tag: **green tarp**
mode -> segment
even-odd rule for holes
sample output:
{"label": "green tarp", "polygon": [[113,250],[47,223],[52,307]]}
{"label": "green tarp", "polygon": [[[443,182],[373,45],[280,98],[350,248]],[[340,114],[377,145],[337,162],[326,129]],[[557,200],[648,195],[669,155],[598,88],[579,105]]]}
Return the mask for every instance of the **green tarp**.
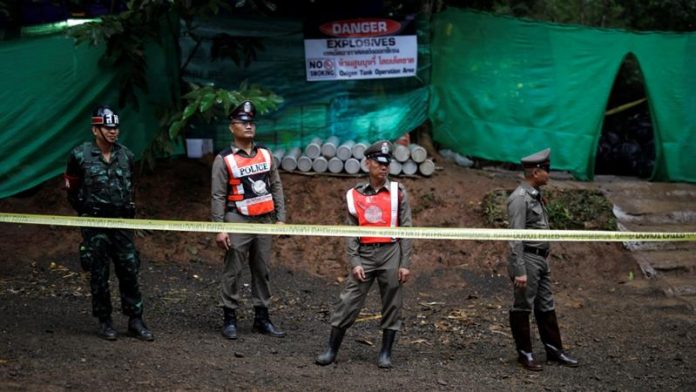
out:
{"label": "green tarp", "polygon": [[[274,146],[303,146],[315,136],[325,138],[334,134],[342,139],[393,139],[417,127],[430,116],[436,141],[463,154],[516,163],[520,157],[547,146],[553,147],[553,167],[573,172],[578,178],[591,179],[606,103],[619,66],[627,53],[635,54],[643,72],[655,131],[656,159],[653,179],[696,182],[696,34],[634,33],[524,21],[453,9],[435,16],[432,27],[425,18],[418,18],[419,63],[417,78],[354,81],[306,82],[305,77],[302,26],[301,21],[254,18],[207,21],[199,32],[205,39],[193,55],[184,75],[185,79],[235,89],[243,80],[265,86],[284,97],[285,102],[277,111],[261,118],[258,129],[261,142]],[[69,149],[90,138],[89,113],[96,104],[117,102],[117,75],[98,66],[103,48],[75,47],[72,40],[61,35],[0,42],[0,198],[21,192],[63,172]],[[158,131],[157,110],[169,104],[178,91],[178,61],[174,42],[163,41],[164,47],[152,44],[147,51],[150,92],[141,97],[139,112],[127,107],[121,111],[122,129],[121,140],[139,156]],[[248,68],[238,67],[230,60],[210,60],[211,40],[219,33],[257,38],[265,48]],[[225,121],[188,130],[189,136],[214,136],[218,150],[231,140]],[[185,63],[195,46],[182,36],[181,60]]]}
{"label": "green tarp", "polygon": [[552,147],[552,167],[572,172],[579,179],[589,179],[593,177],[596,151],[607,103],[615,77],[624,58],[629,52],[635,55],[642,70],[654,128],[656,159],[652,179],[696,182],[696,41],[696,34],[637,33],[534,22],[455,9],[449,9],[435,17],[433,24],[432,59],[432,99],[430,111],[436,141],[463,154],[499,161],[518,162],[521,157],[545,147]]}
{"label": "green tarp", "polygon": [[[73,40],[60,34],[48,36],[10,41],[0,41],[0,198],[21,192],[63,172],[72,147],[86,140],[92,140],[90,117],[93,107],[100,104],[108,104],[117,109],[118,95],[117,74],[113,71],[105,71],[97,64],[104,50],[84,45],[75,48]],[[172,93],[178,93],[178,68],[175,60],[174,41],[163,40],[163,46],[151,45],[147,51],[150,89],[148,95],[140,97],[140,110],[136,111],[129,107],[119,110],[121,121],[120,140],[139,156],[159,130],[156,111],[166,105],[171,105]]]}
{"label": "green tarp", "polygon": [[[273,147],[305,147],[315,136],[324,139],[335,135],[341,140],[362,140],[395,139],[419,126],[427,119],[429,93],[428,79],[430,68],[429,21],[422,17],[417,19],[418,51],[418,76],[408,78],[306,82],[303,25],[301,20],[272,19],[257,17],[227,18],[197,21],[200,27],[196,34],[203,39],[199,46],[183,33],[180,38],[182,63],[190,60],[183,74],[185,80],[200,84],[209,84],[230,89],[238,88],[242,81],[261,85],[284,97],[284,102],[277,111],[258,117],[257,138],[261,143]],[[228,59],[211,60],[210,55],[214,38],[223,33],[231,36],[257,39],[263,47],[258,56],[248,67],[241,67]],[[226,120],[213,124],[199,124],[187,134],[195,137],[214,137],[216,151],[230,144],[231,138]]]}

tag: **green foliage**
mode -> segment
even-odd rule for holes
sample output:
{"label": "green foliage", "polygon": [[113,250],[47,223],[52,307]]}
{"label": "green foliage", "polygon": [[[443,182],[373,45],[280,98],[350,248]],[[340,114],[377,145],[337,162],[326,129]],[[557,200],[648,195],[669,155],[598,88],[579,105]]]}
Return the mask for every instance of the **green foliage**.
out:
{"label": "green foliage", "polygon": [[483,11],[560,23],[577,24],[599,27],[620,28],[643,31],[652,30],[685,32],[696,30],[696,1],[690,0],[644,0],[640,1],[630,0],[445,0],[443,4],[476,9]]}
{"label": "green foliage", "polygon": [[173,140],[181,136],[182,132],[193,118],[198,117],[207,123],[226,118],[231,109],[235,107],[245,100],[252,100],[259,114],[263,114],[277,108],[283,101],[281,97],[257,85],[249,85],[244,81],[238,90],[231,90],[216,88],[212,86],[200,86],[190,83],[191,91],[181,97],[185,103],[184,109],[171,115],[168,124],[168,137]]}
{"label": "green foliage", "polygon": [[484,216],[488,225],[494,227],[508,227],[506,201],[510,192],[500,189],[489,192],[489,193],[484,196],[482,203],[482,208]]}
{"label": "green foliage", "polygon": [[166,15],[170,5],[166,2],[159,2],[151,5],[149,1],[130,1],[128,10],[116,15],[106,15],[98,21],[79,25],[68,30],[68,34],[75,39],[77,45],[85,43],[95,46],[106,44],[106,50],[99,62],[103,66],[118,70],[119,78],[119,106],[122,107],[129,103],[138,109],[137,89],[147,93],[145,43],[149,39],[157,39],[162,15]]}
{"label": "green foliage", "polygon": [[616,230],[616,220],[612,212],[613,206],[599,190],[556,190],[547,193],[548,201],[547,209],[549,214],[550,225],[552,229],[571,229],[604,230]]}
{"label": "green foliage", "polygon": [[[117,70],[119,77],[119,106],[131,105],[138,109],[137,91],[147,93],[147,60],[145,56],[145,44],[149,41],[159,42],[164,27],[169,27],[168,33],[177,38],[180,26],[172,24],[166,15],[175,14],[183,23],[185,33],[199,43],[189,56],[193,57],[202,40],[196,34],[195,20],[218,14],[221,10],[234,11],[232,4],[237,8],[247,6],[259,12],[273,8],[273,2],[266,0],[232,1],[226,0],[132,0],[127,3],[128,9],[120,14],[103,16],[100,21],[80,25],[69,30],[69,35],[75,39],[77,45],[87,43],[95,46],[106,44],[106,50],[101,60],[101,65]],[[175,141],[182,136],[189,123],[195,120],[210,122],[226,116],[230,109],[246,99],[252,100],[261,114],[274,109],[282,102],[282,98],[259,86],[250,86],[243,82],[238,90],[233,90],[190,84],[188,92],[170,108],[159,108],[161,131],[155,138],[144,154],[143,161],[146,167],[154,168],[155,158],[170,155]],[[258,39],[240,39],[226,35],[215,37],[213,59],[229,58],[239,65],[247,66],[256,59],[257,50],[262,50],[263,46]],[[182,70],[189,64],[187,59],[181,66]]]}
{"label": "green foliage", "polygon": [[[616,230],[616,220],[612,211],[613,206],[599,190],[552,190],[544,193],[548,200],[547,209],[549,216],[550,228],[560,230],[572,229],[583,230]],[[484,197],[482,205],[484,215],[488,224],[493,227],[508,227],[509,223],[507,219],[507,201],[510,191],[502,190],[494,190]]]}

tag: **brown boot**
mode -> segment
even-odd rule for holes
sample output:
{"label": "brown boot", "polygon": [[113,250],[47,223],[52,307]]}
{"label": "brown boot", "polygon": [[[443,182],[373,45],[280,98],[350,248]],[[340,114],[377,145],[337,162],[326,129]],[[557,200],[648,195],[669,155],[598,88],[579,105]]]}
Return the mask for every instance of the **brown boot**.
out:
{"label": "brown boot", "polygon": [[513,337],[514,338],[518,355],[518,362],[526,369],[532,371],[542,371],[542,366],[534,359],[531,342],[529,319],[529,312],[519,311],[510,311],[510,324]]}
{"label": "brown boot", "polygon": [[535,316],[541,339],[544,344],[547,356],[547,361],[557,362],[565,366],[571,367],[575,367],[579,366],[578,361],[563,350],[559,327],[556,315],[555,310],[545,312],[535,311]]}

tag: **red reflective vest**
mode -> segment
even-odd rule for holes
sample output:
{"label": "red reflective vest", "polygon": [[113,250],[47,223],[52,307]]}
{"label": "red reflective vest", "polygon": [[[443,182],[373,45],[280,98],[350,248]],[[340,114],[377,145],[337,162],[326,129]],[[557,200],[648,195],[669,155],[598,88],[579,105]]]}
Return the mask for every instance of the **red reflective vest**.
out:
{"label": "red reflective vest", "polygon": [[[377,227],[398,227],[398,208],[399,202],[398,191],[398,182],[391,181],[389,185],[389,192],[380,192],[370,196],[362,194],[353,188],[348,191],[346,196],[349,213],[357,218],[360,226]],[[395,238],[387,237],[360,237],[360,243],[364,244],[379,243],[388,243],[395,242]]]}
{"label": "red reflective vest", "polygon": [[227,199],[234,203],[239,213],[243,215],[250,216],[262,215],[274,211],[274,204],[270,188],[269,174],[271,169],[272,159],[270,151],[264,148],[258,147],[257,154],[253,157],[247,157],[237,154],[231,152],[223,157],[225,163],[228,171],[229,183],[229,189]]}

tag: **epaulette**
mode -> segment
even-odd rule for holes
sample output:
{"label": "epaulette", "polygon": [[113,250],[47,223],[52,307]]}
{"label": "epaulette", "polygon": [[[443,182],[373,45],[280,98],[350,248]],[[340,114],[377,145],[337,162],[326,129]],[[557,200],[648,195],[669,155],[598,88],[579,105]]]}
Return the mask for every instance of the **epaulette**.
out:
{"label": "epaulette", "polygon": [[232,152],[232,148],[229,146],[220,151],[218,155],[224,157],[231,154]]}

